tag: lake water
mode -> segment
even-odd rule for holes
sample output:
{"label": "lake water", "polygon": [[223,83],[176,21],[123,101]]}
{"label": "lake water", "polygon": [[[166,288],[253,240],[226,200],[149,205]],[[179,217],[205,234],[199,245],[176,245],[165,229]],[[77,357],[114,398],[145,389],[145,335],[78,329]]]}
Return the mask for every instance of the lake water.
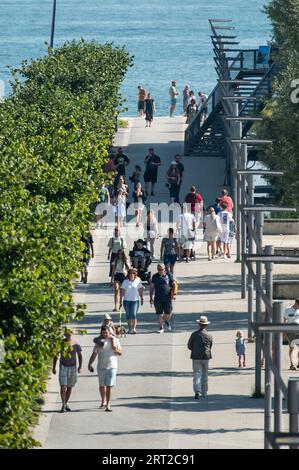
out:
{"label": "lake water", "polygon": [[[175,79],[181,92],[186,82],[196,91],[203,90],[208,94],[214,87],[216,78],[210,37],[209,18],[233,18],[241,48],[254,48],[266,43],[271,35],[271,29],[266,17],[261,11],[265,0],[215,0],[211,1],[195,0],[104,0],[57,0],[57,9],[55,43],[60,44],[64,41],[76,38],[95,39],[100,42],[113,42],[117,45],[125,45],[129,52],[135,56],[134,65],[128,73],[123,86],[123,95],[127,98],[128,115],[136,115],[136,93],[138,84],[143,84],[156,100],[157,115],[166,115],[168,110],[168,89],[171,80]],[[4,80],[6,95],[9,90],[8,82],[9,74],[6,65],[18,66],[23,59],[35,58],[46,53],[45,41],[49,42],[52,7],[52,0],[0,0],[0,39],[1,43],[0,62],[0,79]],[[234,35],[229,30],[228,35]]]}

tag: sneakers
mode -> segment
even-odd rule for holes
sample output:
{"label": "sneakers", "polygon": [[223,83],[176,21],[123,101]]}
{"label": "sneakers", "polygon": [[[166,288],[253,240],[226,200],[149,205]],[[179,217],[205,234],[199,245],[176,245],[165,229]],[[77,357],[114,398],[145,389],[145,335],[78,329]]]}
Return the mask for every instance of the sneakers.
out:
{"label": "sneakers", "polygon": [[297,370],[296,366],[295,366],[292,364],[291,363],[290,370]]}
{"label": "sneakers", "polygon": [[169,332],[170,331],[172,330],[172,328],[169,322],[165,321],[165,325],[167,326]]}
{"label": "sneakers", "polygon": [[199,394],[200,393],[196,392],[194,398],[195,399],[199,399]]}
{"label": "sneakers", "polygon": [[110,406],[108,406],[110,405],[106,406],[105,411],[108,412],[112,412],[112,410]]}
{"label": "sneakers", "polygon": [[63,405],[60,411],[61,413],[65,413],[66,411],[66,407],[64,406]]}
{"label": "sneakers", "polygon": [[67,412],[71,412],[71,410],[69,406],[67,404],[65,408],[65,409]]}
{"label": "sneakers", "polygon": [[158,331],[158,333],[164,333],[164,328],[162,327],[160,327]]}

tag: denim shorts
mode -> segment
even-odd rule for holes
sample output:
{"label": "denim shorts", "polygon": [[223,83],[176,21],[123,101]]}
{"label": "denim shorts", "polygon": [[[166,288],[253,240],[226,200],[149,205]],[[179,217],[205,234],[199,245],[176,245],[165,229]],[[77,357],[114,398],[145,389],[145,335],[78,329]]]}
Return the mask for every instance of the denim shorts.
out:
{"label": "denim shorts", "polygon": [[126,319],[129,320],[136,320],[139,307],[139,301],[127,301],[125,299],[123,303],[126,314]]}
{"label": "denim shorts", "polygon": [[172,255],[174,254],[168,254],[170,255],[165,255],[164,258],[164,265],[167,265],[174,266],[177,260],[177,256],[176,254]]}
{"label": "denim shorts", "polygon": [[116,377],[117,369],[113,368],[115,369],[98,369],[98,373],[99,385],[102,386],[110,386],[112,387],[116,385]]}

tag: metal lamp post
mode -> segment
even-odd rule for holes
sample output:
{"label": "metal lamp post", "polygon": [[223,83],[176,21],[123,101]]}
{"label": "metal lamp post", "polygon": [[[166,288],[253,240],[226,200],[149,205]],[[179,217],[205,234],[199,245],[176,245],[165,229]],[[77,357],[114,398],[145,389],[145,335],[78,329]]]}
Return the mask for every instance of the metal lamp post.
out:
{"label": "metal lamp post", "polygon": [[56,14],[56,0],[53,0],[52,20],[51,29],[50,46],[51,49],[53,49],[54,41],[55,22]]}

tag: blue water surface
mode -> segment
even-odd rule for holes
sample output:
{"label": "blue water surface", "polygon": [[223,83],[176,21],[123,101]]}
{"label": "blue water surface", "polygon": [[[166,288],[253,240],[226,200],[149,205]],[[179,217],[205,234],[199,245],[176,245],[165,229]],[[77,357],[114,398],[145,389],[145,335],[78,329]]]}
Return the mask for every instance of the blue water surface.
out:
{"label": "blue water surface", "polygon": [[[264,0],[215,0],[211,1],[193,0],[57,0],[57,11],[55,41],[56,45],[75,38],[95,39],[101,43],[112,42],[116,45],[125,45],[130,54],[134,55],[134,66],[130,69],[124,82],[122,92],[127,101],[128,111],[126,115],[136,115],[136,99],[137,85],[142,84],[156,98],[157,115],[166,115],[168,110],[168,89],[171,80],[176,79],[179,91],[188,83],[195,92],[201,90],[208,93],[213,89],[216,79],[208,18],[233,18],[241,48],[254,48],[267,43],[271,35],[271,29],[267,18],[262,11]],[[0,79],[4,80],[6,93],[9,94],[9,71],[6,66],[18,66],[23,59],[35,58],[47,53],[45,42],[49,42],[52,7],[52,0],[0,0]],[[222,31],[233,36],[233,31]],[[179,111],[181,111],[181,100],[179,100]]]}

